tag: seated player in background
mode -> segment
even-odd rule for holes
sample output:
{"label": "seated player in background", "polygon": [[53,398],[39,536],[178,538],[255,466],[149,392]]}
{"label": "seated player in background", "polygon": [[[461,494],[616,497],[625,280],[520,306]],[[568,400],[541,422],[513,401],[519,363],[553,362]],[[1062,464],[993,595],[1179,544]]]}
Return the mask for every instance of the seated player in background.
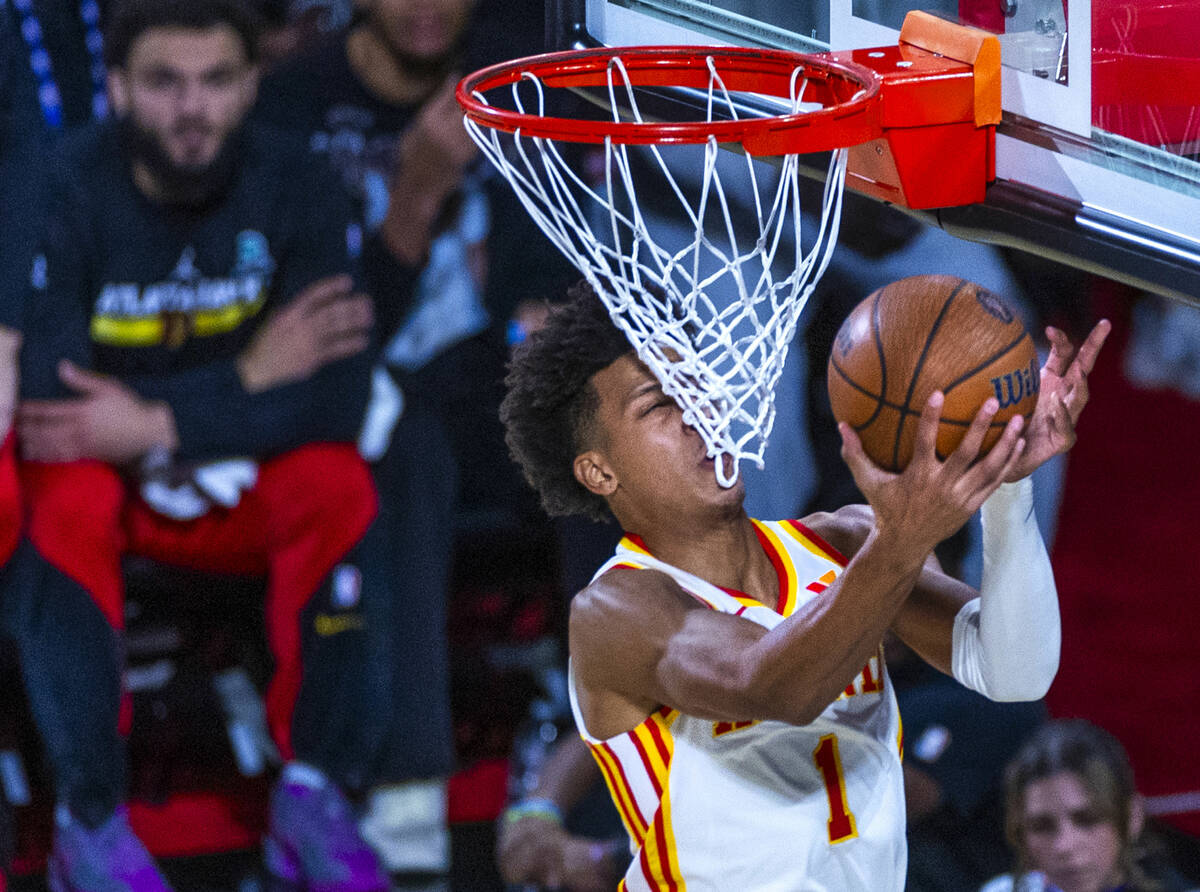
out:
{"label": "seated player in background", "polygon": [[1005,831],[1016,857],[1018,870],[987,883],[980,892],[1180,892],[1189,886],[1166,865],[1152,858],[1142,845],[1145,813],[1126,754],[1118,741],[1104,730],[1083,720],[1059,720],[1048,723],[1033,734],[1005,769]]}
{"label": "seated player in background", "polygon": [[28,529],[10,570],[4,605],[17,641],[32,710],[49,753],[58,800],[48,879],[53,890],[162,889],[165,883],[124,816],[125,758],[121,736],[122,555],[132,553],[194,569],[267,576],[266,631],[276,667],[266,696],[269,729],[288,763],[272,795],[266,855],[273,874],[312,889],[383,890],[388,884],[373,852],[361,839],[346,791],[363,784],[387,725],[388,676],[369,669],[363,633],[368,604],[393,594],[347,558],[376,519],[376,496],[369,472],[354,446],[369,386],[371,305],[352,291],[359,238],[347,197],[302,146],[245,123],[257,84],[255,23],[234,0],[128,0],[116,10],[105,39],[116,120],[73,135],[63,144],[26,322],[19,428]]}
{"label": "seated player in background", "polygon": [[[1086,378],[1108,328],[1100,324],[1077,353],[1060,337],[1042,372],[1042,399],[1029,426],[1014,418],[988,456],[974,460],[997,406],[991,399],[981,408],[960,448],[941,462],[933,450],[942,397],[936,393],[922,410],[915,457],[902,474],[886,473],[868,461],[854,433],[842,426],[844,456],[869,504],[793,522],[754,522],[742,511],[742,485],[720,488],[704,443],[631,349],[592,290],[583,285],[513,359],[502,414],[511,450],[549,513],[613,514],[626,532],[616,554],[573,601],[570,624],[571,686],[578,729],[591,746],[631,837],[635,856],[624,882],[629,891],[695,884],[734,889],[810,887],[877,892],[904,888],[905,856],[899,720],[880,645],[889,628],[929,662],[994,700],[1036,699],[1044,694],[1058,666],[1059,626],[1053,575],[1031,509],[1031,470],[1073,444],[1075,423],[1087,400]],[[941,573],[931,550],[983,506],[987,571],[979,592]]]}

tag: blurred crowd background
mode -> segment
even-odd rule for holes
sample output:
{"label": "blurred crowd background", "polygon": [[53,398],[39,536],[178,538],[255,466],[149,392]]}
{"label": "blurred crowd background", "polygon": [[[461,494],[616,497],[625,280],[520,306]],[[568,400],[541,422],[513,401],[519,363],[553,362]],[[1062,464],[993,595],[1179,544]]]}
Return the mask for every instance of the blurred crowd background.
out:
{"label": "blurred crowd background", "polygon": [[[470,70],[544,49],[544,7],[536,0],[3,0],[0,4],[0,543],[3,550],[0,740],[0,861],[11,889],[427,889],[614,889],[628,855],[598,772],[573,732],[566,696],[565,625],[569,600],[611,550],[620,531],[587,521],[546,519],[508,456],[497,414],[507,357],[576,278],[466,137],[452,88]],[[1200,312],[1027,255],[955,240],[902,214],[848,195],[838,250],[804,317],[779,390],[779,416],[764,470],[745,469],[751,515],[793,518],[860,500],[841,458],[823,381],[831,339],[848,311],[875,288],[904,275],[951,272],[979,282],[1019,307],[1036,338],[1052,323],[1079,340],[1099,317],[1113,320],[1074,452],[1037,476],[1038,516],[1054,562],[1063,612],[1062,670],[1044,704],[991,704],[889,644],[904,719],[912,891],[981,889],[1181,890],[1200,886],[1200,597],[1200,462]],[[942,563],[977,584],[981,557],[975,526],[943,544]]]}

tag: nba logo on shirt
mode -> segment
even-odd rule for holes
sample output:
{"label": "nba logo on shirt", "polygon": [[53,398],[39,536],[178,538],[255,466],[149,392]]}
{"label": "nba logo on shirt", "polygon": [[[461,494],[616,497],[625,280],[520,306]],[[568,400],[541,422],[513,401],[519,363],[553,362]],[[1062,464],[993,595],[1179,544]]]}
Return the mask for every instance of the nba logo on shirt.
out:
{"label": "nba logo on shirt", "polygon": [[332,579],[332,593],[331,598],[333,606],[338,609],[351,609],[359,604],[361,592],[361,573],[356,566],[348,564],[340,564],[333,570]]}

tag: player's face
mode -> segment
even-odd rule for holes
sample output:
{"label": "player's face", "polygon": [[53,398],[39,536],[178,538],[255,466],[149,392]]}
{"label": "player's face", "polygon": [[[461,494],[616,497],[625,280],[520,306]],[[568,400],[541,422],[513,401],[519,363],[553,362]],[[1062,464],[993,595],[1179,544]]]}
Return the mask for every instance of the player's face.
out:
{"label": "player's face", "polygon": [[[632,354],[628,354],[593,376],[592,383],[599,397],[594,437],[596,448],[585,455],[594,456],[612,476],[605,482],[613,491],[601,493],[610,497],[610,505],[627,528],[640,531],[636,523],[653,523],[656,517],[669,522],[692,510],[718,506],[739,511],[744,493],[741,481],[725,490],[716,483],[713,460],[707,457],[705,443],[695,429],[684,423],[679,405],[665,394],[655,376]],[[577,458],[576,475],[582,473]]]}
{"label": "player's face", "polygon": [[257,72],[248,60],[242,41],[233,27],[221,25],[205,30],[178,28],[153,28],[140,35],[132,45],[124,68],[113,71],[110,77],[110,89],[118,116],[127,118],[142,137],[153,142],[161,156],[181,172],[201,172],[216,160],[227,139],[245,118],[256,96]]}
{"label": "player's face", "polygon": [[373,0],[369,7],[371,21],[382,34],[388,45],[395,54],[409,62],[421,64],[437,63],[453,51],[468,21],[474,5],[474,0]]}
{"label": "player's face", "polygon": [[1063,772],[1031,783],[1025,792],[1023,826],[1025,847],[1032,867],[1043,872],[1052,883],[1063,892],[1101,892],[1117,885],[1122,879],[1119,860],[1123,842],[1115,824],[1099,812],[1079,778],[1073,772]]}

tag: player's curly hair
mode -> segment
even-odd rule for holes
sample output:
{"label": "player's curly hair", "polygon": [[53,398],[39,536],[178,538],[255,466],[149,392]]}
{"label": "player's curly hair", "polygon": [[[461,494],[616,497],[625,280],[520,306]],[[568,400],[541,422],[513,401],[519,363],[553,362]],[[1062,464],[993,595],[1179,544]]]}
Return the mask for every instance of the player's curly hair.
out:
{"label": "player's curly hair", "polygon": [[539,495],[544,508],[550,516],[579,514],[601,522],[609,516],[606,500],[586,489],[574,476],[573,459],[588,448],[599,397],[591,382],[591,377],[633,349],[623,333],[615,327],[602,301],[584,280],[569,288],[567,302],[552,309],[546,325],[515,350],[505,382],[507,392],[499,410],[511,455]]}

